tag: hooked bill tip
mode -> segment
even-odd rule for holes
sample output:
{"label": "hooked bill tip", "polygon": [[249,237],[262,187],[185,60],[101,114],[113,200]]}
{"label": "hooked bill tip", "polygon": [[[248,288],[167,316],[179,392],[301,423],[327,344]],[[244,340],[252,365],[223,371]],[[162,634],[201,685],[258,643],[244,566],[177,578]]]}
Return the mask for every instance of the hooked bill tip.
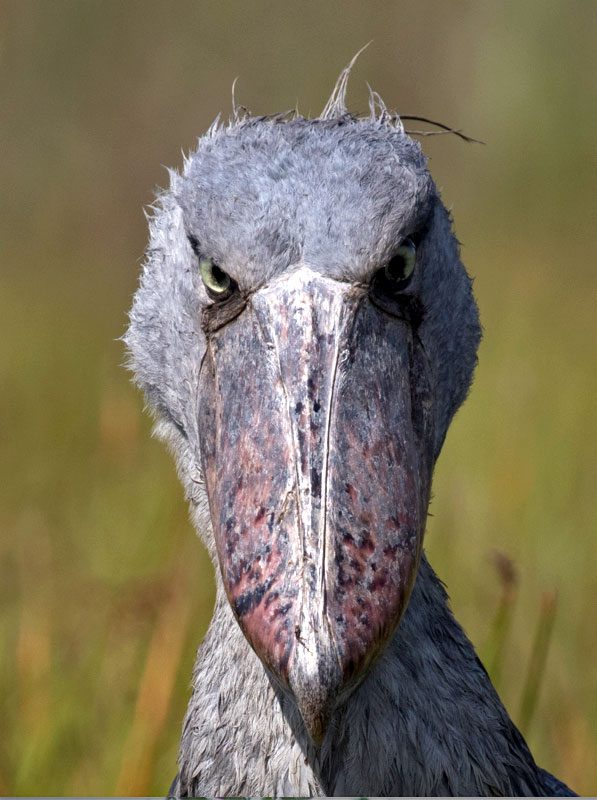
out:
{"label": "hooked bill tip", "polygon": [[342,670],[334,648],[323,632],[323,624],[317,631],[313,625],[305,625],[305,638],[298,641],[292,662],[289,677],[289,685],[309,736],[317,747],[321,746],[333,712],[335,708],[342,683]]}
{"label": "hooked bill tip", "polygon": [[313,743],[319,748],[323,741],[332,712],[331,704],[322,687],[313,685],[309,686],[293,686],[293,694],[306,729]]}

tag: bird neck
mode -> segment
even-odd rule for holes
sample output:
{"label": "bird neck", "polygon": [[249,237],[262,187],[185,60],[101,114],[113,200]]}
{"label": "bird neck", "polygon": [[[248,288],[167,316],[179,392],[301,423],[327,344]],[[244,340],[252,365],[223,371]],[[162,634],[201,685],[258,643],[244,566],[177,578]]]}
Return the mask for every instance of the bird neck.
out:
{"label": "bird neck", "polygon": [[294,702],[272,686],[265,670],[240,631],[220,586],[213,621],[198,654],[192,695],[184,725],[180,758],[180,791],[190,796],[421,795],[508,795],[543,794],[539,773],[524,740],[508,716],[469,640],[451,614],[443,587],[424,557],[409,605],[392,641],[362,684],[334,716],[321,749],[316,751],[305,731]]}

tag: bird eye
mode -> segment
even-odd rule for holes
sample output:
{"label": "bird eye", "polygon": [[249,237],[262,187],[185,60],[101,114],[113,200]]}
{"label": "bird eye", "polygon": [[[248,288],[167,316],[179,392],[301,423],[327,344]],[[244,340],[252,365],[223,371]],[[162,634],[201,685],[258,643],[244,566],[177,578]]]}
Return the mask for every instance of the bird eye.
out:
{"label": "bird eye", "polygon": [[408,283],[413,274],[416,260],[416,247],[414,243],[410,238],[406,238],[398,248],[395,254],[384,269],[385,278],[393,284],[396,289],[405,287]]}
{"label": "bird eye", "polygon": [[202,280],[210,296],[214,299],[223,299],[229,296],[232,292],[234,288],[234,283],[231,277],[209,259],[201,258],[199,266]]}

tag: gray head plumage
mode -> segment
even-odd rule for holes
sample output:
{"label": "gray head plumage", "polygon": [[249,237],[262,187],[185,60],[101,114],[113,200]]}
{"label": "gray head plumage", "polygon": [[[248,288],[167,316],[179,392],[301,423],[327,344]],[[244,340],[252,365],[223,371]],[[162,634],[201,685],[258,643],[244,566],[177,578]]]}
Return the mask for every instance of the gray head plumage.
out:
{"label": "gray head plumage", "polygon": [[[320,117],[309,120],[296,114],[255,117],[236,109],[227,126],[218,117],[184,163],[182,174],[170,169],[170,187],[159,195],[149,214],[150,236],[140,286],[134,301],[125,338],[135,376],[157,416],[191,439],[195,423],[189,416],[194,371],[204,345],[199,311],[209,300],[201,284],[189,236],[198,236],[210,257],[227,267],[248,291],[312,253],[321,269],[340,279],[365,278],[381,263],[393,244],[417,219],[427,218],[429,229],[421,256],[421,293],[426,315],[420,334],[435,369],[438,391],[437,455],[450,420],[467,393],[475,363],[480,329],[470,281],[460,261],[458,243],[452,233],[449,215],[439,198],[418,143],[406,134],[398,114],[390,114],[378,94],[370,90],[370,114],[364,118],[349,115],[344,104],[349,66],[342,73]],[[320,228],[321,215],[334,209],[335,217],[324,242]],[[300,185],[308,186],[308,193],[300,191]]]}

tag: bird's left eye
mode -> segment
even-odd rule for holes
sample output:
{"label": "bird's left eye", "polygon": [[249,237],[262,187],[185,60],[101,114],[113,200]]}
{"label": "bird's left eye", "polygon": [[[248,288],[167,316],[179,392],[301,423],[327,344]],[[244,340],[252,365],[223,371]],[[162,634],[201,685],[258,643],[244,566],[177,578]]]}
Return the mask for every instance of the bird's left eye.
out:
{"label": "bird's left eye", "polygon": [[209,295],[214,299],[220,300],[229,296],[232,292],[235,285],[231,277],[224,271],[210,260],[202,258],[199,265],[201,277]]}
{"label": "bird's left eye", "polygon": [[410,238],[406,238],[398,248],[394,255],[384,269],[384,276],[386,280],[392,283],[396,289],[404,288],[409,282],[414,272],[416,260],[416,247],[414,243]]}

